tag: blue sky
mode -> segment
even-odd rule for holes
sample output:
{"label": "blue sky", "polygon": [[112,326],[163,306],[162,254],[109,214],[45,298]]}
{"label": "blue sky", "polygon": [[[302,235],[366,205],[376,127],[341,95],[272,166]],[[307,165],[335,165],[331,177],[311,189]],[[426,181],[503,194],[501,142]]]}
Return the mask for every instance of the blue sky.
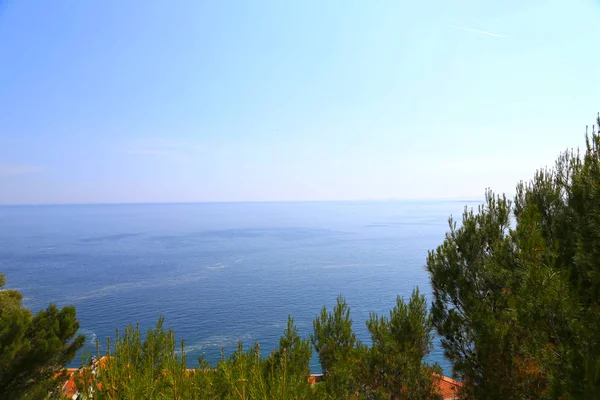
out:
{"label": "blue sky", "polygon": [[481,198],[486,187],[511,193],[517,180],[530,178],[536,168],[551,164],[561,150],[582,145],[586,124],[592,124],[600,106],[600,1],[468,0],[408,1],[157,1],[5,1],[0,0],[0,204],[301,200],[413,198]]}

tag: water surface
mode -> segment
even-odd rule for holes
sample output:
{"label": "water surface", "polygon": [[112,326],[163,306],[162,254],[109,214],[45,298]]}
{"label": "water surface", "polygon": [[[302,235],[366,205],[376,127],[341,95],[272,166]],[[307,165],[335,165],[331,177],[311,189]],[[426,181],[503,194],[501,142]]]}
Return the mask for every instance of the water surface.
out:
{"label": "water surface", "polygon": [[[264,352],[275,348],[289,314],[293,316],[301,334],[308,337],[312,330],[312,321],[322,306],[332,307],[338,294],[344,295],[350,306],[356,332],[360,339],[369,342],[365,323],[371,311],[387,314],[393,306],[397,295],[407,297],[416,286],[429,297],[430,287],[424,265],[427,252],[441,243],[448,228],[447,220],[450,214],[459,216],[467,202],[372,201],[367,202],[225,203],[125,205],[0,206],[0,272],[6,275],[10,287],[21,289],[27,306],[35,310],[45,307],[50,302],[75,305],[89,351],[94,351],[96,338],[104,345],[107,336],[114,336],[115,328],[138,322],[145,328],[152,326],[164,314],[166,326],[174,329],[178,338],[184,338],[191,363],[202,353],[213,364],[220,357],[221,345],[230,353],[240,339],[247,345],[259,341]],[[430,357],[450,373],[438,347]],[[314,359],[311,368],[318,373],[318,362]]]}

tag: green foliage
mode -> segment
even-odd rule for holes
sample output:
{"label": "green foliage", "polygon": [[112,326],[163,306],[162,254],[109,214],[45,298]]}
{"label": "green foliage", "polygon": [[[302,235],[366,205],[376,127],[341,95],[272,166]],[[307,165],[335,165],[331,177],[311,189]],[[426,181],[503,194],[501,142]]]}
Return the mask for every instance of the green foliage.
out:
{"label": "green foliage", "polygon": [[96,383],[93,389],[96,398],[118,399],[153,398],[167,394],[172,399],[188,398],[191,390],[191,383],[187,376],[184,353],[178,355],[173,332],[163,330],[163,319],[160,318],[155,328],[147,331],[145,340],[142,342],[141,333],[139,327],[127,326],[122,334],[117,331],[116,338],[113,345],[108,341],[108,357],[103,359],[104,367],[98,369],[98,375],[102,384],[100,391]]}
{"label": "green foliage", "polygon": [[358,341],[352,329],[352,321],[350,317],[350,309],[346,301],[342,296],[338,296],[333,312],[329,313],[324,306],[320,314],[313,322],[314,332],[311,336],[311,341],[319,358],[320,364],[326,381],[323,387],[332,398],[348,398],[357,388],[355,377],[357,368],[358,353],[362,346]]}
{"label": "green foliage", "polygon": [[[268,382],[271,382],[270,386],[277,388],[284,388],[290,393],[294,393],[301,397],[307,397],[310,393],[310,385],[308,381],[310,374],[309,364],[312,353],[312,349],[309,340],[302,339],[298,334],[298,330],[292,317],[288,316],[287,326],[279,342],[279,346],[270,356],[267,360],[267,365],[266,369]],[[277,384],[272,383],[273,380],[278,380]],[[285,398],[285,393],[281,393],[282,398]],[[281,381],[285,378],[285,382]]]}
{"label": "green foliage", "polygon": [[357,344],[357,340],[352,328],[352,321],[350,318],[350,309],[343,297],[339,296],[332,313],[328,313],[325,306],[323,307],[319,316],[313,322],[314,333],[311,336],[311,340],[319,358],[323,374],[327,375],[334,366],[342,364],[344,359],[350,356]]}
{"label": "green foliage", "polygon": [[95,369],[83,368],[77,378],[77,385],[84,398],[103,399],[237,399],[241,400],[258,399],[376,399],[383,398],[406,399],[438,399],[435,372],[440,371],[422,362],[431,349],[431,324],[423,296],[416,290],[407,305],[399,297],[396,306],[390,313],[390,318],[379,318],[374,314],[367,324],[372,331],[374,343],[372,349],[359,343],[352,329],[349,307],[343,298],[339,297],[333,312],[329,313],[324,309],[314,323],[315,331],[312,338],[327,368],[325,381],[313,386],[309,382],[310,371],[309,364],[312,352],[310,341],[301,338],[292,318],[288,317],[287,326],[277,346],[268,357],[261,357],[260,345],[256,344],[246,350],[240,341],[237,349],[227,358],[223,349],[221,360],[213,367],[201,358],[196,369],[187,369],[184,342],[177,349],[173,332],[164,330],[162,317],[155,326],[143,336],[138,326],[127,326],[122,334],[117,331],[116,340],[107,342],[108,350]]}
{"label": "green foliage", "polygon": [[453,363],[455,374],[465,382],[465,395],[475,398],[521,399],[560,398],[600,398],[600,138],[594,130],[586,142],[585,155],[569,151],[561,155],[553,168],[538,171],[532,180],[518,185],[514,201],[487,191],[485,205],[474,211],[465,210],[460,227],[450,218],[450,229],[443,244],[429,254],[427,262],[435,297],[432,309],[433,322],[442,339],[446,355]]}
{"label": "green foliage", "polygon": [[79,327],[73,307],[65,307],[61,310],[52,304],[34,316],[22,304],[22,296],[17,290],[3,290],[6,281],[4,276],[0,274],[0,398],[5,399],[32,398],[42,398],[56,389],[63,366],[73,359],[77,351],[84,345],[85,337],[80,335],[73,339]]}
{"label": "green foliage", "polygon": [[262,358],[258,344],[246,350],[240,342],[237,349],[228,357],[223,356],[214,368],[200,357],[197,368],[187,369],[184,343],[177,349],[173,332],[164,330],[162,317],[154,329],[148,330],[143,340],[139,326],[127,326],[121,336],[118,332],[114,344],[108,343],[107,353],[93,373],[88,369],[83,369],[77,381],[78,387],[84,397],[96,399],[138,399],[142,398],[191,399],[311,399],[312,390],[308,381],[311,350],[308,341],[300,339],[292,319],[288,318],[288,326],[280,340],[280,346],[267,358]]}
{"label": "green foliage", "polygon": [[364,377],[365,387],[382,398],[415,399],[433,399],[438,398],[436,377],[441,371],[437,365],[430,366],[422,361],[432,351],[432,323],[427,308],[425,299],[416,288],[407,304],[401,297],[397,298],[396,306],[390,312],[389,318],[381,317],[373,313],[367,322],[367,326],[371,335],[372,345],[367,354],[367,368],[363,369],[366,373]]}
{"label": "green foliage", "polygon": [[366,323],[371,335],[372,347],[365,346],[357,340],[353,331],[349,308],[344,298],[340,296],[331,314],[324,307],[313,323],[314,329],[312,340],[323,368],[325,381],[319,389],[319,398],[344,399],[356,398],[367,399],[434,399],[439,398],[437,377],[440,372],[438,365],[430,366],[423,361],[432,349],[432,325],[424,297],[415,289],[407,305],[400,296],[388,319],[372,314]]}

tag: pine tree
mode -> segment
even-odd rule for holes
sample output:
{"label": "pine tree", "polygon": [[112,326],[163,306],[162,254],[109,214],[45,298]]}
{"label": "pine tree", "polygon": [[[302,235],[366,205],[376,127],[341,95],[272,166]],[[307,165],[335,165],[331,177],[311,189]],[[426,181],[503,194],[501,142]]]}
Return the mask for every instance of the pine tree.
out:
{"label": "pine tree", "polygon": [[570,151],[561,154],[553,168],[538,171],[531,181],[518,183],[514,201],[487,191],[485,204],[477,210],[465,210],[460,228],[451,218],[449,231],[443,244],[429,254],[427,264],[434,293],[432,312],[434,325],[441,336],[446,356],[453,362],[454,374],[464,381],[465,396],[473,398],[501,399],[580,398],[600,398],[600,138],[595,130],[586,139],[585,155]]}
{"label": "pine tree", "polygon": [[372,339],[372,346],[366,353],[365,362],[367,367],[362,369],[363,390],[380,398],[407,399],[433,399],[440,398],[437,385],[437,378],[441,371],[437,365],[430,366],[424,362],[425,357],[429,354],[433,347],[432,340],[432,325],[425,299],[416,288],[407,303],[398,295],[396,305],[389,313],[389,318],[379,316],[373,312],[366,323]]}
{"label": "pine tree", "polygon": [[63,366],[71,361],[75,356],[77,351],[84,345],[85,337],[81,335],[75,336],[79,327],[74,307],[68,306],[60,310],[52,304],[34,316],[22,304],[22,294],[15,290],[2,290],[6,282],[4,276],[0,274],[0,399],[43,398],[51,392],[55,391],[62,376]]}
{"label": "pine tree", "polygon": [[310,373],[310,369],[309,364],[312,353],[311,346],[309,340],[303,339],[299,336],[297,328],[292,317],[288,316],[287,326],[280,339],[278,348],[272,352],[271,356],[267,360],[265,371],[267,375],[267,381],[272,382],[271,387],[284,387],[288,395],[293,395],[297,398],[303,398],[309,395],[310,389],[309,379]]}
{"label": "pine tree", "polygon": [[326,306],[322,308],[320,315],[313,322],[314,333],[310,336],[312,343],[318,355],[325,381],[323,395],[338,399],[349,398],[358,388],[356,377],[357,368],[364,353],[363,347],[357,339],[352,329],[352,321],[350,317],[350,309],[345,299],[340,295],[332,312],[327,312]]}

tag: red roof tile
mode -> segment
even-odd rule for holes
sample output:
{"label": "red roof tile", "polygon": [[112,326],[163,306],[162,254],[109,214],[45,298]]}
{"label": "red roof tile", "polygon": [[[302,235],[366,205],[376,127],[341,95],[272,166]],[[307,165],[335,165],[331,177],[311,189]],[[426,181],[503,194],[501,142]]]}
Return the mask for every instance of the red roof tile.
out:
{"label": "red roof tile", "polygon": [[[65,383],[62,388],[62,392],[65,397],[70,398],[71,398],[78,392],[75,381],[75,375],[73,370],[72,372],[70,372],[69,378]],[[77,371],[77,369],[74,370]]]}
{"label": "red roof tile", "polygon": [[448,400],[457,398],[458,391],[462,384],[462,383],[448,377],[441,375],[439,382],[439,387],[444,400]]}

